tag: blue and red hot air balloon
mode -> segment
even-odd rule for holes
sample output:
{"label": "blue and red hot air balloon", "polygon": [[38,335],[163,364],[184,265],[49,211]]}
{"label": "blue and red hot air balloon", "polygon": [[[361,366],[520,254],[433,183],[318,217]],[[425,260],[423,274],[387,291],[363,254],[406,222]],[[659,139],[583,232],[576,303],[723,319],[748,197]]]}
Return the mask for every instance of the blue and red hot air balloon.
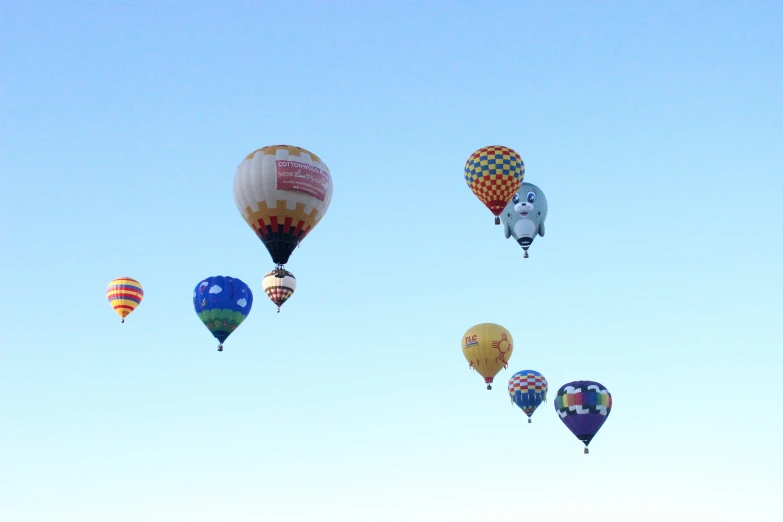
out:
{"label": "blue and red hot air balloon", "polygon": [[532,422],[531,417],[534,412],[539,405],[546,400],[546,396],[548,389],[548,384],[543,375],[536,371],[532,370],[524,370],[516,373],[510,378],[508,385],[508,390],[512,403],[516,404],[528,417],[528,423]]}

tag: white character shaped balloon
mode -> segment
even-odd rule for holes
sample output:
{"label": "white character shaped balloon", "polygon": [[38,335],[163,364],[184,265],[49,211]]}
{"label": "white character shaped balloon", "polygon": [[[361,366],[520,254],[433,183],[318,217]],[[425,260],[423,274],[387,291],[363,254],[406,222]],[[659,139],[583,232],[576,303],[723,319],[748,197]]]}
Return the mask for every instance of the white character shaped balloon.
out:
{"label": "white character shaped balloon", "polygon": [[546,197],[541,189],[530,183],[524,182],[521,186],[519,192],[513,196],[511,200],[504,209],[500,217],[504,227],[504,234],[506,238],[513,237],[525,251],[524,257],[529,258],[528,249],[537,235],[543,237],[545,233],[545,221],[548,209]]}

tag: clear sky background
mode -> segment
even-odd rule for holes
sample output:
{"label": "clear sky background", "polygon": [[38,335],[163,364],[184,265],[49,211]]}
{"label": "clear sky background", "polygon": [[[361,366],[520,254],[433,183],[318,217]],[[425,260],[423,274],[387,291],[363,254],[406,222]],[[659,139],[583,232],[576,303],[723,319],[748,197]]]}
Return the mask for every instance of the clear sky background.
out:
{"label": "clear sky background", "polygon": [[[2,227],[0,394],[0,519],[11,522],[269,521],[599,520],[626,521],[633,515],[688,520],[775,520],[780,514],[780,449],[781,291],[783,221],[779,210],[783,154],[783,8],[779,2],[288,1],[280,2],[10,2],[0,4],[0,156]],[[233,171],[248,152],[277,142],[298,145],[318,154],[332,171],[334,196],[327,214],[286,265],[297,276],[297,292],[278,315],[260,288],[272,260],[234,206]],[[489,144],[505,144],[521,152],[528,181],[542,188],[549,202],[546,237],[534,240],[528,260],[465,185],[463,167],[472,151]],[[256,293],[251,315],[226,342],[223,354],[192,308],[192,290],[202,278],[214,275],[238,276]],[[587,454],[554,413],[552,399],[560,385],[579,378],[600,381],[612,392],[615,407]],[[469,368],[459,348],[463,332],[480,321],[502,323],[516,339],[513,357],[491,392]],[[515,370],[538,369],[550,382],[550,400],[535,413],[532,423],[510,402],[504,385]],[[107,283],[117,276],[133,276],[144,285],[145,299],[123,325],[104,297]]]}

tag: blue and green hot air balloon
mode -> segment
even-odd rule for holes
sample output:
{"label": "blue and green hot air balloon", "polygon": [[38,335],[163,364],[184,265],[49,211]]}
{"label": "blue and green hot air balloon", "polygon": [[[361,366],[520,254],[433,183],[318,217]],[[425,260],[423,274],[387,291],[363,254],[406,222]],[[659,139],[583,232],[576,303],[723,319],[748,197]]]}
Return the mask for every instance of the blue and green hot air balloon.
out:
{"label": "blue and green hot air balloon", "polygon": [[229,336],[248,316],[252,307],[253,297],[252,292],[248,286],[240,279],[227,276],[216,276],[206,278],[199,283],[194,290],[193,299],[194,308],[199,318],[219,342],[218,351],[223,351],[223,344]]}
{"label": "blue and green hot air balloon", "polygon": [[548,390],[548,385],[546,380],[543,375],[536,371],[532,370],[524,370],[516,373],[510,378],[508,385],[508,391],[512,402],[518,406],[528,417],[528,423],[532,422],[530,418],[538,406],[546,400],[546,394]]}

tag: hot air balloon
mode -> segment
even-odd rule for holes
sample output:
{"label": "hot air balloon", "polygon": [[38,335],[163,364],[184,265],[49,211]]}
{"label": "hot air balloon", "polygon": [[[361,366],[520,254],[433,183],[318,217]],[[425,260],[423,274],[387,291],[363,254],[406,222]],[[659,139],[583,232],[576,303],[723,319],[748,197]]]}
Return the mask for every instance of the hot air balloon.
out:
{"label": "hot air balloon", "polygon": [[502,326],[492,323],[482,323],[472,327],[465,332],[462,342],[462,348],[463,354],[468,361],[471,368],[478,372],[484,379],[487,385],[489,391],[495,375],[502,369],[506,367],[513,350],[513,339],[510,333]]}
{"label": "hot air balloon", "polygon": [[267,273],[262,280],[262,288],[266,294],[278,308],[278,314],[282,304],[288,300],[294,292],[296,287],[296,280],[293,274],[285,269],[283,278],[277,277],[275,269]]}
{"label": "hot air balloon", "polygon": [[225,276],[215,276],[206,278],[199,283],[194,290],[193,299],[194,308],[199,318],[219,342],[218,351],[223,351],[223,344],[232,332],[246,319],[252,308],[253,296],[249,287],[241,279]]}
{"label": "hot air balloon", "polygon": [[128,277],[122,277],[112,280],[109,284],[106,291],[106,296],[114,309],[122,318],[121,322],[124,323],[125,318],[139,306],[144,294],[141,284],[135,279]]}
{"label": "hot air balloon", "polygon": [[508,390],[512,403],[515,403],[528,417],[528,423],[532,422],[531,417],[535,410],[542,402],[546,400],[546,394],[548,390],[548,385],[546,380],[543,375],[536,371],[532,370],[523,370],[514,374],[509,381],[508,386]]}
{"label": "hot air balloon", "polygon": [[495,225],[501,224],[499,216],[507,204],[518,190],[524,178],[525,168],[522,159],[518,153],[509,147],[494,145],[480,148],[470,156],[465,165],[464,172],[465,179],[470,189],[495,217]]}
{"label": "hot air balloon", "polygon": [[523,182],[520,188],[520,192],[514,195],[501,214],[501,220],[504,226],[504,234],[506,238],[513,237],[524,250],[524,259],[529,257],[528,250],[536,236],[545,237],[545,222],[548,211],[547,200],[542,190],[533,184]]}
{"label": "hot air balloon", "polygon": [[233,192],[236,205],[245,220],[264,244],[276,265],[276,274],[280,279],[285,277],[284,265],[288,262],[293,251],[321,220],[329,207],[333,191],[333,184],[329,170],[319,157],[302,148],[288,145],[274,145],[261,148],[249,154],[238,166],[234,175]]}
{"label": "hot air balloon", "polygon": [[612,397],[608,390],[602,384],[592,381],[575,381],[563,385],[558,391],[554,406],[561,420],[576,437],[585,444],[584,453],[589,454],[588,446],[601,427],[607,419],[612,407]]}

